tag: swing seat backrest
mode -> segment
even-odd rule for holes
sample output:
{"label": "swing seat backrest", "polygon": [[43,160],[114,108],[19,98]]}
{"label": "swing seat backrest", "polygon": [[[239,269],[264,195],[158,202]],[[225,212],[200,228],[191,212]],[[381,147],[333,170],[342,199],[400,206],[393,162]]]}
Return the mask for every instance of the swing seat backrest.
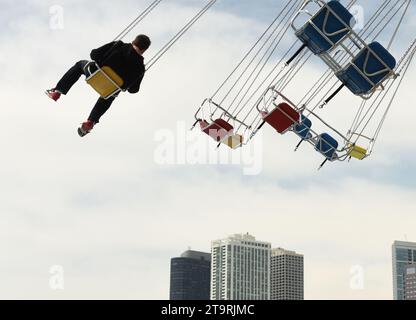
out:
{"label": "swing seat backrest", "polygon": [[339,144],[338,143],[335,139],[328,134],[326,133],[322,133],[324,134],[319,135],[317,141],[316,140],[315,150],[317,151],[327,158],[328,160],[333,161],[336,157],[336,152]]}
{"label": "swing seat backrest", "polygon": [[288,104],[283,102],[276,106],[274,110],[269,113],[262,113],[263,119],[270,125],[280,133],[282,134],[286,133],[289,129],[293,127],[293,125],[299,121],[300,115],[298,111],[297,111]]}
{"label": "swing seat backrest", "polygon": [[337,73],[337,77],[350,89],[350,91],[357,95],[367,94],[373,91],[385,80],[394,73],[394,69],[396,66],[396,60],[379,42],[373,42],[359,52],[359,53],[345,69]]}
{"label": "swing seat backrest", "polygon": [[330,1],[317,12],[300,30],[296,32],[296,36],[315,54],[320,54],[329,51],[338,45],[347,35],[351,33],[354,20],[353,16],[339,1]]}
{"label": "swing seat backrest", "polygon": [[125,84],[123,80],[111,67],[105,66],[96,71],[86,79],[87,83],[103,98],[106,99],[121,91],[121,87]]}
{"label": "swing seat backrest", "polygon": [[310,132],[312,127],[312,123],[310,119],[309,119],[303,115],[301,117],[301,123],[295,125],[293,129],[294,132],[303,140],[307,140],[312,138],[312,136]]}
{"label": "swing seat backrest", "polygon": [[201,130],[208,135],[218,142],[222,141],[226,138],[233,134],[233,130],[234,130],[233,126],[229,124],[229,123],[222,119],[218,119],[211,123],[211,124],[204,120],[200,121]]}

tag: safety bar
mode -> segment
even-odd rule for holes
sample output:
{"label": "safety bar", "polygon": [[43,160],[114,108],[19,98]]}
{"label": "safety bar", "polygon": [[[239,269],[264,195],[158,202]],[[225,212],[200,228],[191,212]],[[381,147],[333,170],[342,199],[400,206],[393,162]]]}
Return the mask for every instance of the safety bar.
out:
{"label": "safety bar", "polygon": [[[251,128],[252,127],[248,125],[244,123],[244,122],[240,120],[236,117],[232,115],[229,111],[225,109],[221,106],[210,99],[209,102],[215,106],[219,109],[224,112],[224,114],[228,116],[229,118],[233,120],[250,130]],[[211,118],[212,122],[213,121],[215,120]]]}
{"label": "safety bar", "polygon": [[[218,109],[222,111],[227,116],[234,121],[245,127],[246,129],[250,130],[253,128],[249,125],[248,125],[234,116],[228,111],[218,104],[213,101],[212,99],[208,98],[206,98],[198,109],[195,114],[194,117],[196,121],[192,127],[191,131],[201,119],[199,116],[199,114],[202,110],[206,103],[208,102],[213,105]],[[215,121],[212,117],[215,112],[211,114],[211,121]]]}

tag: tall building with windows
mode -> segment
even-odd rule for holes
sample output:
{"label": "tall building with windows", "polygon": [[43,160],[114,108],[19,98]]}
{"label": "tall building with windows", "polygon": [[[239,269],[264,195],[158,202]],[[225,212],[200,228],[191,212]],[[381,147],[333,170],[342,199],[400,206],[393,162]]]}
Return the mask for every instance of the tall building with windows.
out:
{"label": "tall building with windows", "polygon": [[271,256],[271,300],[304,300],[304,256],[293,251],[288,251],[282,248],[272,249]]}
{"label": "tall building with windows", "polygon": [[211,255],[208,253],[193,251],[190,250],[183,253],[180,257],[171,259],[170,297],[170,300],[210,300],[210,281]]}
{"label": "tall building with windows", "polygon": [[404,280],[405,300],[416,300],[416,264],[413,264],[406,266],[404,278]]}
{"label": "tall building with windows", "polygon": [[410,264],[416,263],[416,243],[412,242],[395,241],[392,247],[393,263],[393,278],[394,300],[405,300],[405,292],[404,288],[405,284],[405,277],[406,267]]}
{"label": "tall building with windows", "polygon": [[211,300],[270,300],[270,266],[271,244],[267,242],[258,241],[252,236],[248,234],[236,234],[225,239],[213,241],[211,251],[212,256],[211,265]]}

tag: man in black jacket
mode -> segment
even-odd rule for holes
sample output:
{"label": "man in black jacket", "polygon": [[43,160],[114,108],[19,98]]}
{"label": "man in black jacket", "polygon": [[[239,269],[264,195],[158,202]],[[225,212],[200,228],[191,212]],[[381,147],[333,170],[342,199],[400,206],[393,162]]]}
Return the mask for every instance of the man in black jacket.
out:
{"label": "man in black jacket", "polygon": [[[124,84],[121,88],[131,93],[136,93],[140,90],[140,86],[145,73],[145,68],[143,54],[151,45],[150,38],[144,35],[138,35],[131,44],[127,44],[120,41],[116,42],[112,42],[92,51],[90,56],[100,67],[107,66],[111,67],[123,80]],[[56,102],[62,95],[66,95],[70,89],[79,79],[83,74],[86,75],[85,68],[89,61],[81,60],[74,65],[62,78],[58,83],[55,88],[51,89],[46,92],[49,97]],[[99,121],[101,117],[110,107],[116,96],[107,99],[99,98],[92,111],[87,121],[83,123],[78,130],[79,136],[84,136],[89,133],[92,129]]]}

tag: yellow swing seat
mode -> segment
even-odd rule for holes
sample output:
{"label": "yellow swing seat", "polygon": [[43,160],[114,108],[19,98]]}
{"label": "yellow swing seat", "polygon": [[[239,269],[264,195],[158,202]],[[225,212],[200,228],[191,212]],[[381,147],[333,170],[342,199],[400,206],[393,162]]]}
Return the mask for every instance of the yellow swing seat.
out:
{"label": "yellow swing seat", "polygon": [[227,138],[222,140],[221,142],[226,145],[232,149],[236,149],[242,146],[243,142],[243,136],[238,134],[234,134],[227,137]]}
{"label": "yellow swing seat", "polygon": [[103,99],[107,99],[114,96],[123,90],[122,87],[124,83],[123,79],[109,66],[105,66],[101,68],[96,65],[98,69],[94,72],[89,74],[86,79],[86,81]]}
{"label": "yellow swing seat", "polygon": [[361,160],[365,159],[367,156],[367,151],[366,149],[359,146],[353,145],[351,146],[350,157],[360,160]]}

